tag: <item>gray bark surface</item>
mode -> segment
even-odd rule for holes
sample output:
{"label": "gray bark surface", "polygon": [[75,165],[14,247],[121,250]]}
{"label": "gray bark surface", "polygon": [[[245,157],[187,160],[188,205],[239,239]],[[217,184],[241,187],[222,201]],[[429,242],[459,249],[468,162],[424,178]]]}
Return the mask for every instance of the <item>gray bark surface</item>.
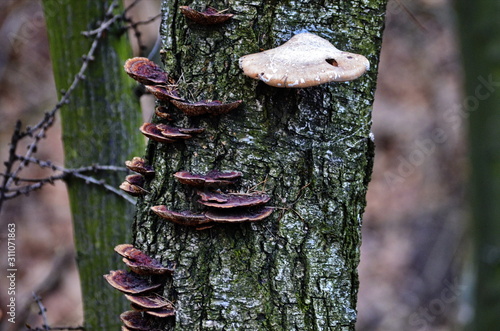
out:
{"label": "gray bark surface", "polygon": [[[231,113],[217,118],[210,117],[186,118],[179,113],[174,123],[183,127],[205,127],[206,132],[180,144],[165,145],[150,142],[146,157],[158,173],[146,187],[151,193],[139,201],[134,228],[135,244],[154,256],[177,263],[176,271],[166,287],[164,295],[175,302],[177,317],[161,327],[167,330],[354,330],[358,284],[357,266],[359,262],[360,229],[366,191],[372,168],[373,144],[370,138],[371,113],[384,17],[385,1],[236,1],[210,3],[219,10],[227,9],[236,16],[228,23],[213,27],[203,27],[185,20],[177,6],[185,5],[204,10],[202,2],[163,1],[163,60],[166,70],[178,78],[181,92],[189,100],[215,99],[226,101],[243,100],[243,105]],[[306,30],[326,38],[340,49],[365,55],[371,61],[371,69],[365,76],[353,82],[328,84],[304,89],[284,89],[274,88],[244,76],[238,65],[238,57],[278,46],[298,32]],[[273,199],[267,204],[276,207],[271,217],[261,222],[237,224],[222,224],[200,231],[164,221],[150,211],[151,206],[163,204],[174,210],[200,210],[193,190],[177,182],[172,175],[181,169],[202,174],[213,169],[242,171],[243,176],[239,190],[245,191],[253,187],[267,192]]]}

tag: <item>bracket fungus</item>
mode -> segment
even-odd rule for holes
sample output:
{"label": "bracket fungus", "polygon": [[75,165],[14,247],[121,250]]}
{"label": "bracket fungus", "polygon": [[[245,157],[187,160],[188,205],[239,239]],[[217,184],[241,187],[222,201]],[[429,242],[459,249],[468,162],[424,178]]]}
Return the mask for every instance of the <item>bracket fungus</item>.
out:
{"label": "bracket fungus", "polygon": [[282,45],[269,50],[244,56],[239,59],[239,64],[245,75],[255,79],[258,79],[271,86],[285,88],[299,88],[308,87],[330,82],[350,81],[359,77],[369,69],[369,62],[364,56],[339,50],[328,41],[316,35],[309,33],[301,33],[294,36]]}
{"label": "bracket fungus", "polygon": [[189,211],[176,212],[168,209],[165,205],[151,206],[151,210],[156,214],[162,218],[166,219],[174,223],[187,226],[196,226],[205,224],[210,222],[203,214],[199,214],[193,213]]}
{"label": "bracket fungus", "polygon": [[271,207],[264,207],[262,208],[249,210],[247,209],[242,209],[238,208],[226,210],[211,210],[206,212],[205,216],[208,220],[219,223],[233,223],[248,222],[259,221],[264,219],[271,215],[274,209]]}
{"label": "bracket fungus", "polygon": [[270,197],[264,194],[245,194],[231,193],[207,192],[197,192],[200,197],[198,201],[202,205],[209,207],[226,209],[231,208],[251,207],[266,204],[270,199]]}
{"label": "bracket fungus", "polygon": [[189,172],[185,171],[176,172],[174,176],[180,183],[196,187],[213,186],[225,186],[235,184],[235,181],[241,177],[242,173],[237,171],[225,172],[221,172],[213,170],[204,175],[198,174],[193,174]]}
{"label": "bracket fungus", "polygon": [[125,326],[126,329],[133,330],[148,331],[152,331],[159,330],[153,328],[152,320],[145,318],[141,312],[137,311],[126,311],[120,315],[120,319]]}
{"label": "bracket fungus", "polygon": [[172,102],[174,100],[184,100],[180,96],[176,87],[176,85],[147,85],[145,86],[146,90],[159,100],[164,101],[168,101]]}
{"label": "bracket fungus", "polygon": [[163,266],[159,261],[150,257],[146,254],[140,250],[134,247],[130,244],[120,244],[122,245],[117,245],[114,249],[117,253],[123,257],[123,262],[135,273],[141,275],[155,275],[172,274],[175,267],[173,263],[169,263],[167,267]]}
{"label": "bracket fungus", "polygon": [[198,24],[203,25],[213,25],[220,24],[225,22],[234,16],[233,14],[225,14],[218,10],[214,8],[210,7],[206,8],[203,12],[200,12],[191,8],[187,6],[179,6],[180,10],[183,15],[192,21]]}
{"label": "bracket fungus", "polygon": [[134,159],[125,161],[125,166],[132,171],[141,174],[145,176],[152,176],[155,174],[154,170],[151,166],[146,164],[146,161],[142,158],[138,157],[134,157],[132,158]]}
{"label": "bracket fungus", "polygon": [[188,139],[193,138],[191,134],[196,133],[200,133],[205,130],[202,128],[175,128],[164,124],[144,123],[140,128],[141,133],[142,133],[147,137],[158,142],[165,143],[173,143],[184,139]]}
{"label": "bracket fungus", "polygon": [[146,190],[141,186],[131,183],[127,180],[126,180],[120,184],[119,188],[123,191],[132,196],[136,197],[144,195],[148,193],[148,191]]}
{"label": "bracket fungus", "polygon": [[143,57],[134,57],[126,61],[124,65],[124,69],[128,75],[137,81],[145,85],[151,85],[164,84],[171,85],[175,84],[175,81],[169,77],[168,73],[163,70],[155,63],[147,58]]}
{"label": "bracket fungus", "polygon": [[104,275],[104,277],[111,286],[120,291],[127,294],[139,294],[159,289],[163,284],[157,283],[150,283],[145,279],[140,277],[133,272],[128,272],[124,270],[111,270],[109,274]]}
{"label": "bracket fungus", "polygon": [[173,309],[173,304],[169,301],[157,294],[143,295],[130,295],[126,294],[125,296],[130,302],[138,307],[142,308],[143,310],[152,309],[157,309],[166,308]]}
{"label": "bracket fungus", "polygon": [[176,100],[171,100],[171,102],[175,107],[179,109],[188,116],[198,116],[207,114],[209,115],[216,116],[225,114],[237,108],[242,102],[242,100],[238,100],[233,102],[227,103],[223,103],[218,100],[208,101],[206,100],[193,103],[189,103],[183,102]]}

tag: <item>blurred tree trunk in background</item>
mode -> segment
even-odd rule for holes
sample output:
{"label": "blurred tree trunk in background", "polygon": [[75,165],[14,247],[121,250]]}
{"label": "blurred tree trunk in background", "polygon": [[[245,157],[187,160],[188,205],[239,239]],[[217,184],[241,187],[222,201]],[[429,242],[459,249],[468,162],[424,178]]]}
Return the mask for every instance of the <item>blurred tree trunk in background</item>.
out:
{"label": "blurred tree trunk in background", "polygon": [[[178,5],[191,5],[203,11],[205,4],[201,2],[163,1],[163,18],[161,34],[163,39],[163,60],[166,70],[176,77],[183,77],[178,85],[182,95],[192,101],[215,99],[226,101],[244,100],[240,108],[223,117],[177,118],[173,124],[182,127],[203,127],[207,131],[184,143],[166,145],[150,142],[146,157],[156,170],[156,176],[146,187],[151,193],[139,201],[134,231],[136,245],[165,261],[174,260],[178,266],[164,294],[176,304],[177,318],[161,328],[180,330],[355,330],[361,219],[365,204],[365,195],[372,168],[373,144],[370,138],[371,110],[375,88],[386,1],[269,1],[232,0],[211,2],[212,7],[235,14],[231,21],[223,25],[204,27],[188,21],[178,11]],[[284,89],[274,88],[244,76],[238,66],[238,57],[278,46],[297,33],[307,30],[329,40],[340,49],[365,55],[371,62],[371,70],[359,80],[346,83],[334,83],[303,89]],[[163,204],[174,210],[197,210],[193,192],[172,177],[175,172],[183,170],[204,174],[213,169],[224,171],[235,170],[243,172],[242,191],[255,186],[273,196],[269,204],[277,207],[271,217],[261,222],[237,224],[220,224],[202,231],[169,223],[150,212],[151,206]]]}
{"label": "blurred tree trunk in background", "polygon": [[472,170],[471,179],[471,197],[473,217],[473,232],[475,236],[475,247],[474,264],[476,269],[475,286],[475,316],[471,330],[489,330],[498,329],[500,318],[498,314],[500,310],[500,183],[500,95],[498,90],[500,86],[500,22],[499,17],[500,5],[498,1],[472,1],[460,0],[458,4],[459,25],[466,79],[466,89],[463,113],[464,117],[469,117],[469,135]]}
{"label": "blurred tree trunk in background", "polygon": [[[132,91],[134,83],[123,72],[123,63],[131,54],[126,32],[115,26],[105,33],[99,42],[94,61],[90,62],[85,78],[71,96],[70,103],[61,109],[66,168],[72,168],[95,164],[124,166],[123,162],[135,155],[139,155],[144,143],[137,129],[141,122],[140,106]],[[118,316],[127,306],[120,294],[109,287],[101,275],[123,265],[113,251],[114,245],[130,241],[133,205],[123,199],[104,190],[75,179],[67,182],[71,203],[78,263],[84,304],[85,325],[87,330],[118,330],[120,323]],[[67,89],[82,65],[82,56],[88,52],[93,38],[84,37],[80,32],[95,29],[104,18],[111,1],[45,0],[44,7],[50,43],[51,54],[57,90]],[[125,173],[108,172],[94,174],[116,188],[123,180]]]}

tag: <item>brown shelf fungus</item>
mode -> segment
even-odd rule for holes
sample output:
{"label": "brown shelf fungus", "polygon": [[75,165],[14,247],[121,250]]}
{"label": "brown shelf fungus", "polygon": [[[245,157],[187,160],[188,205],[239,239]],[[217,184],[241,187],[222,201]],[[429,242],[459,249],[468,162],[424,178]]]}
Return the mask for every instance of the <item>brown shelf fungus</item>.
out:
{"label": "brown shelf fungus", "polygon": [[212,192],[206,191],[208,192],[198,192],[199,197],[201,198],[197,201],[201,204],[208,207],[226,209],[233,208],[250,207],[262,205],[267,203],[270,199],[270,197],[264,194],[252,194],[224,193]]}
{"label": "brown shelf fungus", "polygon": [[236,209],[223,210],[219,209],[217,210],[213,209],[205,213],[205,216],[208,220],[219,223],[233,223],[248,222],[259,221],[264,219],[271,215],[273,211],[273,207],[264,207],[262,208],[249,210],[236,208]]}
{"label": "brown shelf fungus", "polygon": [[159,283],[155,284],[150,283],[145,279],[140,277],[136,274],[132,272],[128,272],[124,270],[111,270],[109,274],[104,275],[104,277],[111,286],[120,291],[127,294],[139,294],[159,289],[163,285]]}
{"label": "brown shelf fungus", "polygon": [[148,193],[149,192],[142,187],[138,185],[133,184],[126,180],[126,181],[120,184],[119,188],[123,191],[132,196],[137,197],[144,195]]}
{"label": "brown shelf fungus", "polygon": [[241,177],[242,173],[237,171],[225,172],[221,172],[214,170],[209,172],[205,175],[197,174],[193,174],[189,172],[185,171],[181,171],[174,174],[174,176],[180,183],[188,185],[197,187],[212,186],[224,186],[231,185],[235,184],[235,181]]}
{"label": "brown shelf fungus", "polygon": [[152,320],[145,318],[142,313],[138,311],[126,311],[119,316],[126,329],[131,330],[150,331],[154,331],[159,330],[153,328]]}
{"label": "brown shelf fungus", "polygon": [[130,295],[126,294],[125,297],[132,303],[138,307],[142,308],[143,310],[152,309],[159,309],[163,308],[174,309],[173,304],[169,301],[157,294],[143,295]]}
{"label": "brown shelf fungus", "polygon": [[145,87],[148,92],[149,92],[155,97],[159,100],[164,101],[168,101],[172,102],[174,100],[184,100],[180,96],[177,89],[176,85],[146,85]]}
{"label": "brown shelf fungus", "polygon": [[197,226],[205,224],[211,222],[202,214],[196,214],[189,211],[176,212],[168,209],[165,205],[152,206],[151,209],[157,215],[174,223],[187,226]]}
{"label": "brown shelf fungus", "polygon": [[146,164],[146,161],[142,158],[138,157],[134,157],[132,158],[134,159],[125,161],[125,166],[132,171],[136,172],[145,176],[152,176],[155,174],[154,170],[151,166]]}
{"label": "brown shelf fungus", "polygon": [[120,244],[122,245],[117,245],[114,249],[117,253],[124,257],[123,262],[135,273],[141,275],[154,275],[173,274],[175,266],[172,262],[166,267],[156,260],[150,257],[138,249],[129,244]]}
{"label": "brown shelf fungus", "polygon": [[239,64],[245,75],[255,79],[258,79],[271,86],[283,88],[299,88],[308,87],[330,82],[351,81],[363,75],[369,68],[369,62],[364,56],[339,50],[328,41],[316,35],[309,33],[301,33],[294,36],[281,46],[258,53],[243,56],[239,60]]}
{"label": "brown shelf fungus", "polygon": [[141,133],[142,133],[147,137],[158,142],[165,143],[173,143],[184,139],[188,139],[193,138],[191,134],[196,133],[200,133],[205,130],[201,128],[175,128],[164,124],[144,123],[140,128]]}
{"label": "brown shelf fungus", "polygon": [[238,100],[233,102],[227,103],[223,103],[217,100],[209,101],[206,100],[193,103],[189,103],[183,102],[176,100],[171,100],[171,103],[177,108],[182,111],[185,115],[190,116],[195,116],[208,115],[217,116],[225,114],[237,108],[242,102],[242,100]]}
{"label": "brown shelf fungus", "polygon": [[203,12],[200,12],[191,8],[187,6],[179,6],[180,10],[183,15],[190,20],[198,24],[203,25],[214,25],[223,23],[227,21],[235,15],[232,14],[225,14],[218,10],[214,8],[210,7],[206,8]]}
{"label": "brown shelf fungus", "polygon": [[143,57],[136,57],[129,59],[125,62],[124,67],[125,70],[128,75],[137,81],[145,85],[150,85],[165,84],[170,85],[175,84],[175,81],[169,77],[168,73],[164,71],[155,63],[147,58]]}

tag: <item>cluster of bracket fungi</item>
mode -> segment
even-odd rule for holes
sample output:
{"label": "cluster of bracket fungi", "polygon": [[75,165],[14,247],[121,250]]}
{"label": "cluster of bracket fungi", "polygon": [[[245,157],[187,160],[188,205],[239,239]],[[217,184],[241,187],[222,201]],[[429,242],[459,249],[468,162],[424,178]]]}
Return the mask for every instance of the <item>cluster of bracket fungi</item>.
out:
{"label": "cluster of bracket fungi", "polygon": [[170,275],[174,272],[175,265],[169,261],[168,266],[163,265],[158,261],[150,257],[138,249],[129,244],[120,244],[113,249],[123,257],[123,261],[130,269],[130,271],[122,270],[113,270],[108,274],[103,276],[111,286],[125,294],[125,296],[131,303],[132,310],[121,313],[120,318],[124,324],[121,331],[132,330],[153,330],[151,327],[157,318],[163,318],[170,317],[175,315],[175,310],[173,304],[160,295],[164,283],[163,278]]}
{"label": "cluster of bracket fungi", "polygon": [[178,212],[170,210],[164,205],[160,205],[151,207],[152,211],[159,216],[174,223],[189,226],[193,226],[200,230],[212,227],[216,223],[235,223],[257,221],[262,220],[269,216],[274,210],[270,207],[263,206],[271,199],[268,195],[261,193],[250,193],[252,194],[227,192],[227,188],[234,185],[236,180],[243,175],[239,172],[226,172],[212,171],[204,175],[195,174],[185,171],[174,173],[174,176],[180,183],[188,185],[196,189],[199,199],[196,201],[208,209],[202,213],[194,213],[190,211],[186,211]]}

